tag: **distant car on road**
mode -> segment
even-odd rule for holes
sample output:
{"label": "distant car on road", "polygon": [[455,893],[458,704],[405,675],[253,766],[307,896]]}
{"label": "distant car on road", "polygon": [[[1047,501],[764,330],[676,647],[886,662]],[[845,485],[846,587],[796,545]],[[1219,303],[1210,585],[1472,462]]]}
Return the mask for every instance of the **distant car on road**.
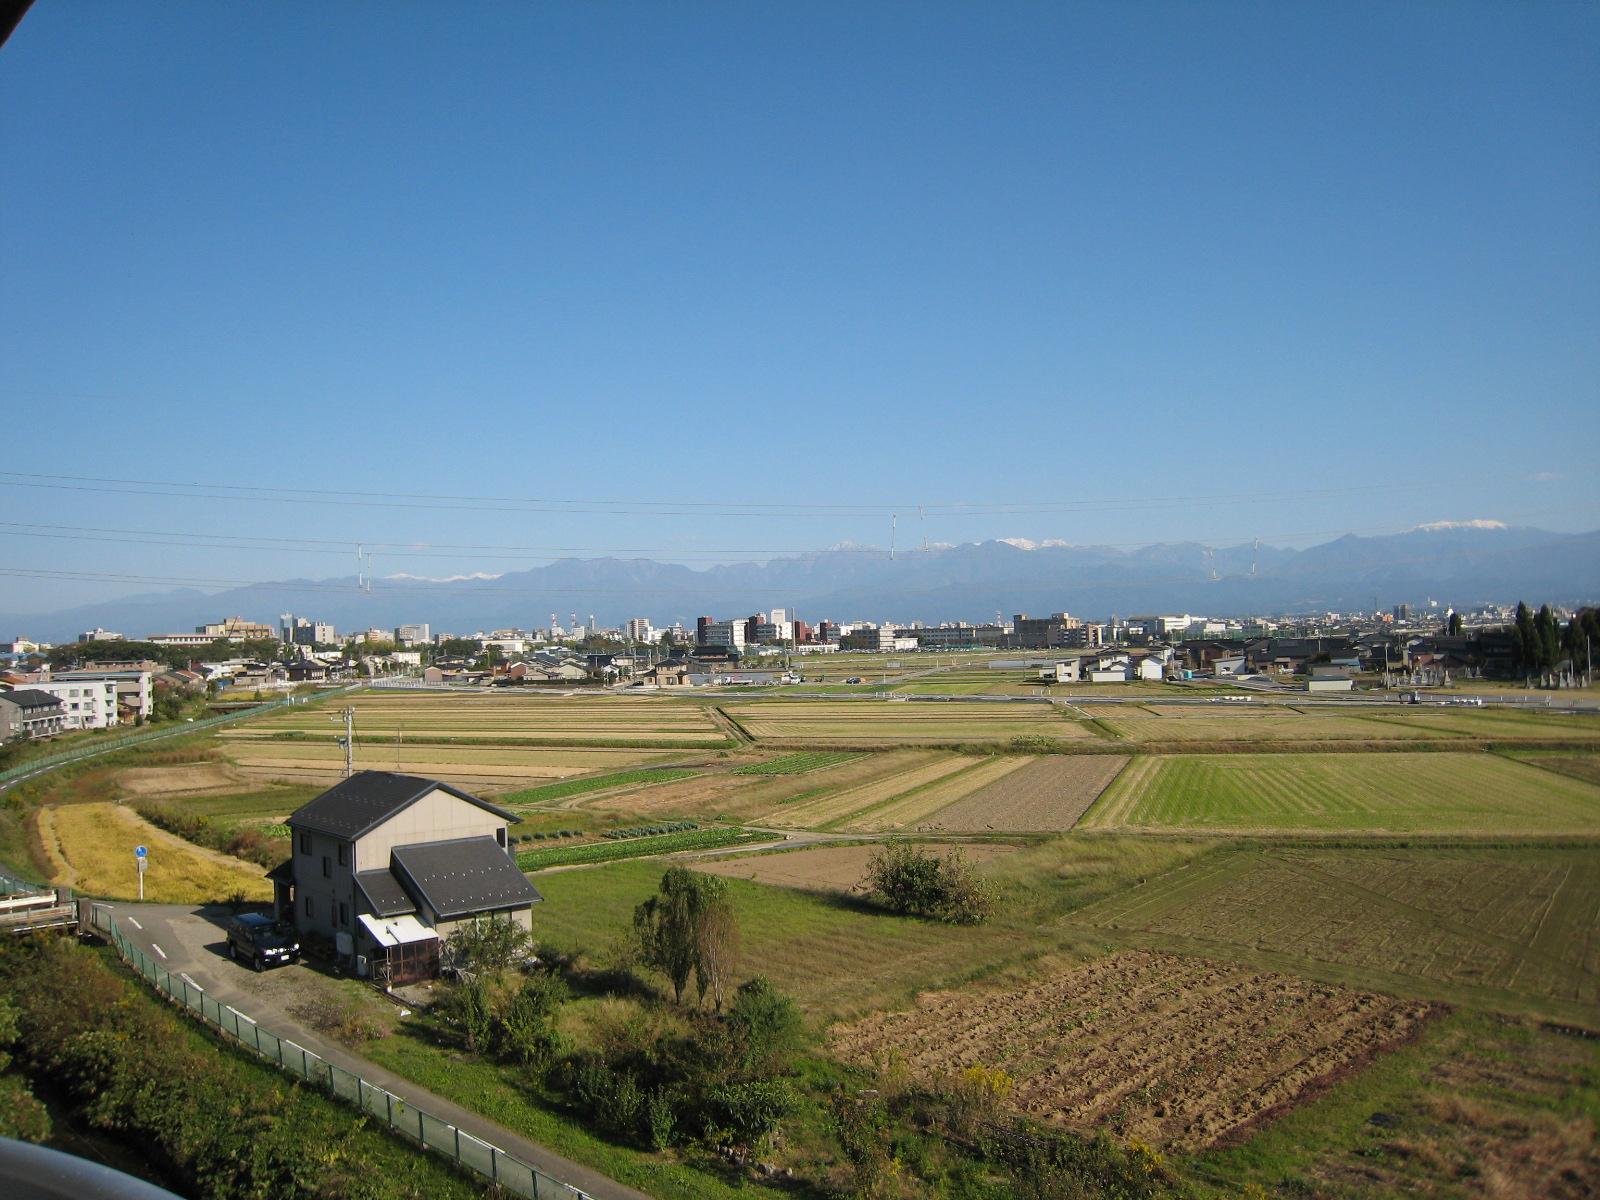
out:
{"label": "distant car on road", "polygon": [[260,914],[242,914],[231,919],[227,927],[228,953],[234,960],[251,964],[258,971],[264,971],[269,965],[282,965],[298,962],[300,958],[300,947],[297,930],[289,923]]}
{"label": "distant car on road", "polygon": [[858,684],[862,682],[861,677],[848,677],[843,681],[847,684]]}

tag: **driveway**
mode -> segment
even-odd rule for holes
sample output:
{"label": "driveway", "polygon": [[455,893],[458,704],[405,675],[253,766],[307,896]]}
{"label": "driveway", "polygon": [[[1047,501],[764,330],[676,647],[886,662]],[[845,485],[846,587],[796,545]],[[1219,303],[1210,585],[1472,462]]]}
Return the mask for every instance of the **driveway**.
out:
{"label": "driveway", "polygon": [[[224,909],[173,905],[141,905],[117,902],[102,904],[116,920],[125,937],[174,974],[263,1026],[399,1097],[600,1200],[650,1200],[645,1194],[617,1183],[526,1138],[430,1092],[362,1058],[307,1026],[292,1010],[316,1005],[319,1000],[349,1001],[348,988],[304,965],[280,967],[259,973],[228,958],[224,925],[228,915]],[[373,994],[376,1004],[389,1003]]]}

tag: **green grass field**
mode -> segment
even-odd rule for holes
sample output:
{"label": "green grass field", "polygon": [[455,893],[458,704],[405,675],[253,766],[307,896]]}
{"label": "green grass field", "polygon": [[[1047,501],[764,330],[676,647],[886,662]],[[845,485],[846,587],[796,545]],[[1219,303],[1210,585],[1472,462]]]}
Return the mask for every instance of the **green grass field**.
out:
{"label": "green grass field", "polygon": [[1372,754],[1182,755],[1137,757],[1079,823],[1082,829],[1133,829],[1246,834],[1382,834],[1521,837],[1600,835],[1600,787],[1484,753]]}

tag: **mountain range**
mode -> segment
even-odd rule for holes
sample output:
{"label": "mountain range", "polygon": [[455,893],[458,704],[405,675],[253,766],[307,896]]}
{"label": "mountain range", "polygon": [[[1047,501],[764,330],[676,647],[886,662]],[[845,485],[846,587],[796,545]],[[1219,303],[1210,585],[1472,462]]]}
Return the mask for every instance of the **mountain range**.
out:
{"label": "mountain range", "polygon": [[106,628],[132,637],[189,630],[232,614],[276,625],[277,615],[290,612],[348,630],[426,621],[436,633],[547,625],[551,612],[612,627],[639,615],[661,626],[707,614],[722,619],[782,607],[808,621],[973,622],[1065,611],[1087,619],[1158,612],[1240,616],[1329,611],[1369,611],[1401,603],[1473,609],[1487,603],[1529,602],[1576,605],[1600,599],[1600,531],[1575,535],[1475,521],[1422,526],[1400,534],[1371,537],[1349,535],[1305,549],[1241,546],[1214,550],[1195,543],[1158,544],[1135,549],[1010,539],[909,551],[845,545],[807,555],[700,569],[643,558],[570,558],[524,571],[436,580],[405,576],[374,579],[364,589],[355,577],[285,580],[214,592],[185,588],[48,612],[0,615],[0,633],[53,641],[69,640],[85,629]]}

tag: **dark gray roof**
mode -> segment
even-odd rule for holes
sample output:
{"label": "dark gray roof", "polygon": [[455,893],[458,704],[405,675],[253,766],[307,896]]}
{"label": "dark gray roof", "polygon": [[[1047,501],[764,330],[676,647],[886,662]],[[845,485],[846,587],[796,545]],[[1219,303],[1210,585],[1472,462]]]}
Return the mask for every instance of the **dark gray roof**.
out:
{"label": "dark gray roof", "polygon": [[486,836],[398,847],[392,850],[392,870],[409,892],[423,899],[439,919],[450,919],[493,910],[521,907],[544,899],[495,839]]}
{"label": "dark gray roof", "polygon": [[299,808],[288,819],[288,825],[351,840],[360,837],[436,788],[512,822],[518,821],[518,816],[451,786],[434,780],[380,771],[361,771]]}
{"label": "dark gray roof", "polygon": [[406,893],[399,882],[388,869],[359,872],[355,877],[356,884],[367,901],[373,914],[380,917],[389,917],[415,913],[418,907]]}
{"label": "dark gray roof", "polygon": [[18,689],[6,692],[0,692],[0,698],[8,700],[24,710],[33,710],[52,707],[62,707],[61,702],[57,697],[37,689]]}
{"label": "dark gray roof", "polygon": [[293,884],[294,880],[293,859],[291,858],[275,867],[267,873],[266,878],[271,881]]}

